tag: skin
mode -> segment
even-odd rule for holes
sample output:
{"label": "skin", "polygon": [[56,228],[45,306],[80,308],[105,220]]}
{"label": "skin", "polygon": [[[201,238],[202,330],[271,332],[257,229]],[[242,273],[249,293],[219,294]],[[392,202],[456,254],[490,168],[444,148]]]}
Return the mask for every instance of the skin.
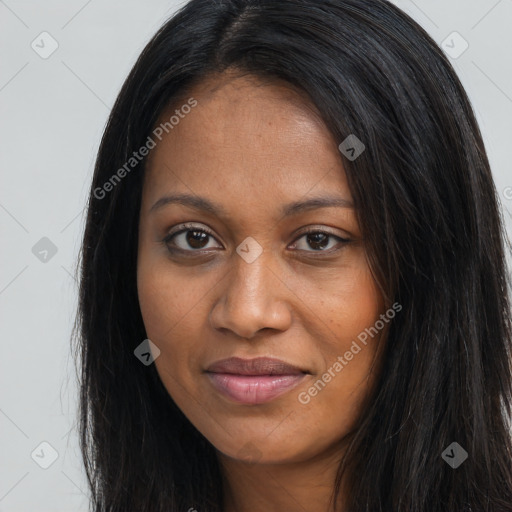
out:
{"label": "skin", "polygon": [[[299,403],[299,393],[306,392],[350,347],[354,339],[367,327],[372,326],[384,310],[382,297],[370,271],[354,207],[315,208],[284,218],[279,211],[288,203],[331,194],[352,202],[338,145],[306,98],[282,82],[262,83],[256,78],[225,73],[205,79],[188,94],[199,102],[157,145],[148,158],[140,212],[138,262],[138,293],[147,335],[161,351],[154,364],[169,393],[191,422],[216,447],[223,474],[226,512],[267,512],[288,510],[327,511],[345,435],[352,429],[376,376],[380,334],[372,339],[308,404]],[[211,363],[232,356],[247,358],[265,356],[278,358],[310,372],[298,386],[268,403],[254,405],[236,404],[214,389],[204,371]],[[162,196],[177,193],[193,194],[219,204],[228,213],[226,217],[174,203],[149,211]],[[185,232],[164,243],[171,229],[183,223],[193,223],[192,231],[210,228],[213,234],[201,245],[189,246]],[[255,239],[264,251],[249,264],[235,250],[248,237]],[[308,241],[303,228],[324,229],[332,233],[320,250]],[[163,113],[160,120],[167,120],[186,100]],[[168,246],[182,247],[184,253],[170,253]],[[352,240],[341,244],[336,237]],[[252,464],[243,458],[252,454]]]}

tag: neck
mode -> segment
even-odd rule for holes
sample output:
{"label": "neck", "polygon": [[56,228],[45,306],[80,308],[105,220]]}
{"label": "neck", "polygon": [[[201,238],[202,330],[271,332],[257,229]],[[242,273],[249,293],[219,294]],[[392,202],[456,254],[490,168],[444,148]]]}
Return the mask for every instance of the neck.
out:
{"label": "neck", "polygon": [[224,512],[281,512],[285,510],[300,510],[306,512],[343,512],[344,508],[339,499],[343,500],[343,480],[336,510],[332,503],[335,479],[341,457],[339,445],[317,457],[297,462],[269,462],[253,464],[228,457],[217,451],[222,473],[224,497]]}

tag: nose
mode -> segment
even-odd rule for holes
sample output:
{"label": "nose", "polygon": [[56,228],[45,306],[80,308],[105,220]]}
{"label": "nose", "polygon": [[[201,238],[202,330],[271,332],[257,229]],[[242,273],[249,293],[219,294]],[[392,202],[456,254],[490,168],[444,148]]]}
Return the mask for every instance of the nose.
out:
{"label": "nose", "polygon": [[277,270],[273,270],[271,266],[272,256],[264,252],[254,261],[250,264],[235,253],[234,257],[235,261],[231,270],[223,281],[224,285],[217,287],[222,293],[210,311],[210,323],[217,330],[229,330],[240,338],[251,339],[264,329],[271,329],[279,331],[284,331],[289,328],[292,318],[289,299],[291,292],[282,279]]}

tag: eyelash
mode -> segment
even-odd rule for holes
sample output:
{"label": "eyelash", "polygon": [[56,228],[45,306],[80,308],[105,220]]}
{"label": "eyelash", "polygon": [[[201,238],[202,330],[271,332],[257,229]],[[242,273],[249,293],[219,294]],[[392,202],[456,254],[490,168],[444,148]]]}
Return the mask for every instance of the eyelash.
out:
{"label": "eyelash", "polygon": [[[161,241],[171,253],[199,253],[204,252],[200,249],[184,249],[177,247],[170,247],[169,245],[173,238],[180,234],[192,231],[202,232],[215,239],[215,235],[208,229],[203,227],[200,228],[194,225],[188,224],[181,225],[179,230],[170,233]],[[308,235],[315,234],[323,234],[331,238],[334,238],[338,240],[338,247],[333,248],[326,250],[312,250],[308,251],[304,250],[298,250],[301,252],[312,253],[318,255],[330,255],[339,251],[347,244],[353,240],[341,237],[325,230],[316,228],[300,233],[292,244],[296,244],[298,240]]]}

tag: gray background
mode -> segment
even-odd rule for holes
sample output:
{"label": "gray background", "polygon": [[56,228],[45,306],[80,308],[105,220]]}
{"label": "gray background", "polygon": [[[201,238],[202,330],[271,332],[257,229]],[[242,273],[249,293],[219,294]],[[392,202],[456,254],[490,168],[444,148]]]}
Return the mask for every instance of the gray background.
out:
{"label": "gray background", "polygon": [[[87,511],[87,490],[75,432],[76,389],[74,364],[70,351],[70,334],[76,306],[75,267],[84,220],[84,207],[98,145],[109,109],[138,54],[155,31],[183,2],[164,1],[74,0],[70,1],[0,0],[0,44],[2,48],[2,65],[0,69],[0,125],[2,186],[0,192],[0,215],[2,242],[0,273],[0,297],[2,356],[0,360],[0,512],[31,511]],[[453,56],[452,61],[472,101],[483,132],[510,236],[512,223],[512,178],[509,155],[512,138],[512,30],[512,0],[396,0],[396,4],[418,21]],[[46,236],[58,251],[42,253],[49,241],[38,242]],[[46,59],[39,55],[52,49],[53,39],[59,47]],[[52,449],[40,443],[47,441],[59,456],[52,462]],[[470,46],[459,56],[465,46],[464,39]],[[39,36],[46,31],[52,36]]]}

